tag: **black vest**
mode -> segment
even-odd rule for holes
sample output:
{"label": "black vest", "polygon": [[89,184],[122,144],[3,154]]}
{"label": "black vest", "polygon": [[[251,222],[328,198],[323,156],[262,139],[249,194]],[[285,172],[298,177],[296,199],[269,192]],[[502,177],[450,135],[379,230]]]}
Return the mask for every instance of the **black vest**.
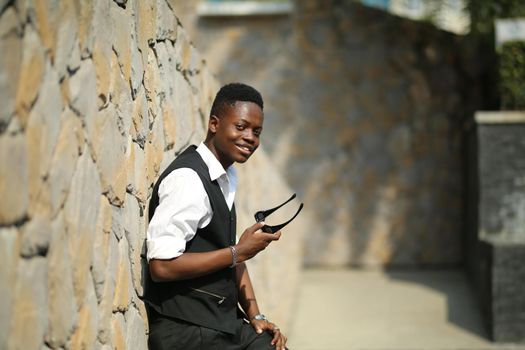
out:
{"label": "black vest", "polygon": [[[183,320],[195,324],[232,334],[237,334],[238,321],[236,323],[238,297],[237,293],[235,269],[225,268],[214,273],[193,279],[178,281],[157,283],[152,280],[150,274],[146,274],[143,300],[157,312],[163,315]],[[213,213],[211,221],[206,227],[198,229],[193,239],[186,244],[186,252],[206,252],[228,247],[235,244],[236,221],[235,208],[229,209],[217,181],[211,181],[208,168],[196,150],[196,146],[190,146],[175,159],[161,175],[155,184],[149,206],[149,219],[151,219],[155,210],[159,203],[158,188],[162,180],[174,170],[180,168],[190,168],[196,171],[202,182],[209,198]]]}

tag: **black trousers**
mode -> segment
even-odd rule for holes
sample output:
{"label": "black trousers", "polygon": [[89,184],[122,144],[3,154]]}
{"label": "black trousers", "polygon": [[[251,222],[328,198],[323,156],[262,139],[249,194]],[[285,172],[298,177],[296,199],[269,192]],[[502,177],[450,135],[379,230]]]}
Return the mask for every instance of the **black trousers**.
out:
{"label": "black trousers", "polygon": [[251,325],[247,323],[242,319],[238,319],[241,329],[240,336],[236,337],[216,330],[196,325],[172,318],[168,318],[157,314],[152,316],[150,312],[149,326],[150,330],[148,345],[150,350],[239,350],[266,350],[275,349],[275,345],[271,345],[272,336],[268,333],[257,334]]}

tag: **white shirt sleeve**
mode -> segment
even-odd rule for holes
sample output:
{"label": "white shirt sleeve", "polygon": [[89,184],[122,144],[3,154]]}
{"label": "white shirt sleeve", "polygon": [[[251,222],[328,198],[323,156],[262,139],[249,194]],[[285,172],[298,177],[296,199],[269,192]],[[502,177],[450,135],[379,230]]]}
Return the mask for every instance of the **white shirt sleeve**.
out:
{"label": "white shirt sleeve", "polygon": [[187,242],[193,238],[198,228],[205,227],[211,220],[213,214],[208,196],[198,175],[194,170],[187,168],[179,168],[170,173],[161,183],[158,190],[159,198],[159,204],[148,226],[147,235],[147,259],[170,259],[178,257],[184,253]]}

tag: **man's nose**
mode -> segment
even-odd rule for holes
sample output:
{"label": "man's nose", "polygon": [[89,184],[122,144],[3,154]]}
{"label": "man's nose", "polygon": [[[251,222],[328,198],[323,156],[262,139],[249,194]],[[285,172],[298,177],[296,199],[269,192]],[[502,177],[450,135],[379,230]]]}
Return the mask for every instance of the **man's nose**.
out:
{"label": "man's nose", "polygon": [[256,138],[253,131],[251,130],[246,130],[246,131],[243,135],[244,140],[251,143],[255,143],[255,140]]}

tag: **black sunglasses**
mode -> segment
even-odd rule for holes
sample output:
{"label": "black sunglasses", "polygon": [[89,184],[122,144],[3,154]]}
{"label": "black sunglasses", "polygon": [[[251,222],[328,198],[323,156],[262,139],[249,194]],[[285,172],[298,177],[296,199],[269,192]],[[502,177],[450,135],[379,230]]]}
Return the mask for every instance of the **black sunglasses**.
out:
{"label": "black sunglasses", "polygon": [[[297,194],[293,194],[288,200],[276,207],[271,209],[256,212],[254,216],[257,222],[265,221],[266,217],[267,217],[275,211],[283,206],[295,198]],[[299,213],[303,207],[303,203],[301,203],[297,211],[293,217],[284,223],[279,225],[274,226],[266,225],[262,227],[262,231],[268,233],[274,233],[278,231],[284,227],[292,221]]]}

